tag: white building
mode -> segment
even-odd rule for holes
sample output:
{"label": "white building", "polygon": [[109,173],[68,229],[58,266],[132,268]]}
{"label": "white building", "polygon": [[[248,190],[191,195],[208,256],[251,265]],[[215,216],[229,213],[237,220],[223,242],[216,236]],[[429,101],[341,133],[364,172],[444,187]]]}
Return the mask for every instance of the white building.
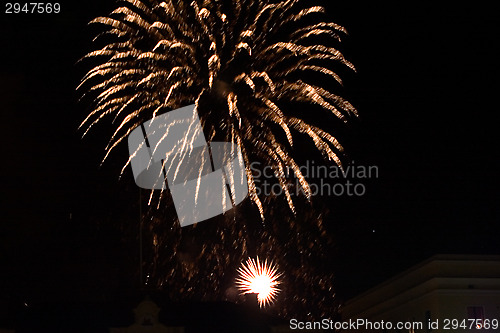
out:
{"label": "white building", "polygon": [[[427,333],[456,332],[500,332],[500,256],[466,255],[436,255],[387,281],[348,301],[342,309],[343,323],[360,319],[356,331],[361,332],[423,332]],[[476,325],[483,325],[481,330],[475,329]]]}

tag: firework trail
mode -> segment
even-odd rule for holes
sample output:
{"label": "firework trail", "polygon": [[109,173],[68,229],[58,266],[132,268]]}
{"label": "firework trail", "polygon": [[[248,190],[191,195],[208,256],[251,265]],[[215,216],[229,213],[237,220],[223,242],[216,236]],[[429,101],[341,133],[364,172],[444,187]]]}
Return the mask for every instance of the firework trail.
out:
{"label": "firework trail", "polygon": [[[103,46],[84,57],[100,63],[86,74],[80,86],[95,102],[93,109],[81,125],[85,134],[103,118],[110,117],[116,126],[106,150],[105,158],[140,124],[162,113],[194,103],[201,119],[208,142],[219,140],[239,145],[245,162],[250,198],[262,219],[269,218],[273,221],[256,227],[242,221],[249,219],[237,213],[229,223],[226,218],[210,226],[196,226],[185,232],[169,221],[169,208],[149,214],[154,262],[151,269],[157,278],[158,287],[178,279],[183,280],[182,294],[197,295],[197,287],[192,285],[196,279],[205,281],[215,294],[221,291],[225,271],[253,253],[277,262],[285,260],[289,252],[310,256],[322,252],[322,244],[314,238],[324,235],[321,218],[308,216],[300,213],[289,189],[286,169],[292,169],[306,198],[311,196],[310,187],[293,156],[294,134],[306,135],[324,156],[340,166],[343,148],[333,135],[304,120],[316,111],[319,119],[335,118],[345,122],[357,112],[351,104],[317,82],[343,82],[334,70],[338,66],[355,69],[335,47],[345,33],[344,28],[325,19],[324,8],[299,0],[277,1],[236,0],[228,1],[147,1],[125,0],[107,17],[99,17],[90,22],[104,25],[106,29],[94,40]],[[266,198],[258,195],[256,180],[250,166],[252,161],[262,161],[274,171],[277,181],[282,187],[286,204],[297,217],[290,221],[278,216],[274,209],[267,210]],[[200,246],[186,254],[186,243],[199,241],[193,230],[204,235]],[[304,285],[321,278],[301,268]],[[150,194],[149,202],[170,202],[168,196]],[[305,241],[300,233],[301,224],[307,224],[308,236]],[[308,106],[306,112],[289,106],[298,104]],[[279,264],[287,270],[293,270],[292,264]],[[325,291],[332,288],[322,279]],[[209,276],[203,269],[213,269]],[[300,302],[305,303],[304,296],[300,296]],[[169,244],[167,251],[162,244]]]}

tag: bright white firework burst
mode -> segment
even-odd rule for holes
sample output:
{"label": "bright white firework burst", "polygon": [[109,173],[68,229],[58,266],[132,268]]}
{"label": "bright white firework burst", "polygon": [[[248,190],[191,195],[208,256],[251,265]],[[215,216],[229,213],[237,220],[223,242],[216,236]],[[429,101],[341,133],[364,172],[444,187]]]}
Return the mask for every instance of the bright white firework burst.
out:
{"label": "bright white firework burst", "polygon": [[262,263],[257,256],[257,260],[250,258],[238,269],[239,277],[235,280],[238,287],[243,294],[256,293],[258,296],[258,300],[260,307],[261,307],[271,304],[275,299],[280,290],[276,287],[280,284],[279,278],[282,274],[277,271],[277,267],[273,263],[266,260]]}

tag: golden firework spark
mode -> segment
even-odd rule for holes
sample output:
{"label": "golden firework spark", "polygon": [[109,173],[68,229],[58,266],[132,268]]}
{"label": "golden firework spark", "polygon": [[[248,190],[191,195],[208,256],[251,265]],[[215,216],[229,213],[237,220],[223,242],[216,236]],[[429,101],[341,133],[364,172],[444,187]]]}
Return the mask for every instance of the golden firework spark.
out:
{"label": "golden firework spark", "polygon": [[257,256],[256,260],[249,258],[238,270],[239,276],[236,281],[238,287],[243,294],[256,293],[258,296],[258,300],[260,307],[261,307],[271,304],[275,299],[280,290],[276,287],[280,284],[279,278],[282,274],[277,272],[277,267],[271,262],[265,261],[262,264]]}
{"label": "golden firework spark", "polygon": [[339,64],[354,70],[354,66],[334,46],[346,32],[342,26],[326,21],[325,9],[300,0],[266,1],[245,0],[223,1],[122,0],[119,7],[107,17],[99,17],[90,22],[105,25],[107,29],[95,41],[105,41],[104,47],[88,54],[85,58],[99,58],[98,64],[83,77],[82,84],[95,99],[93,110],[81,125],[87,131],[106,116],[114,118],[116,129],[108,145],[106,156],[140,124],[163,112],[194,103],[210,138],[221,135],[241,148],[246,167],[250,198],[255,203],[264,219],[264,208],[250,166],[252,159],[262,160],[272,167],[285,194],[287,204],[294,213],[295,209],[283,169],[290,168],[299,180],[302,191],[308,199],[311,195],[310,187],[290,152],[294,143],[293,132],[307,135],[327,159],[341,166],[339,155],[344,150],[333,135],[292,114],[286,107],[290,102],[314,105],[327,112],[318,114],[321,120],[329,113],[346,123],[350,115],[358,115],[355,109],[350,103],[326,88],[343,83],[333,67]]}
{"label": "golden firework spark", "polygon": [[[221,141],[231,142],[240,147],[246,169],[250,199],[263,219],[266,214],[271,223],[253,225],[253,217],[244,209],[223,217],[234,221],[219,221],[210,225],[182,230],[175,220],[170,195],[165,191],[151,191],[148,203],[151,208],[146,211],[144,218],[155,238],[152,245],[154,257],[151,267],[151,283],[168,291],[173,299],[218,299],[224,284],[223,276],[227,269],[247,257],[253,243],[261,245],[261,256],[271,247],[275,253],[296,255],[303,259],[303,265],[289,265],[286,257],[280,257],[283,264],[279,268],[299,282],[286,286],[294,291],[283,293],[279,311],[285,317],[303,316],[306,307],[311,319],[329,315],[334,304],[325,294],[332,294],[331,273],[318,272],[311,258],[322,254],[330,240],[323,224],[324,216],[304,206],[305,202],[293,196],[295,190],[310,199],[312,192],[296,158],[302,154],[293,144],[306,139],[328,160],[340,166],[344,149],[332,131],[334,127],[357,115],[355,108],[340,96],[342,83],[339,70],[355,67],[341,54],[339,46],[346,33],[344,27],[334,23],[316,0],[119,0],[117,8],[107,16],[94,19],[92,23],[102,26],[102,32],[95,39],[95,49],[81,60],[92,64],[81,83],[82,98],[93,101],[88,117],[80,125],[85,134],[97,124],[108,118],[114,124],[105,158],[139,125],[162,113],[195,103],[208,142]],[[279,198],[280,204],[271,204],[275,197],[265,196],[259,187],[265,180],[250,166],[260,162],[263,168],[271,168],[285,194]],[[186,239],[203,244],[200,254],[193,258],[184,252],[182,244]],[[282,216],[289,212],[287,206],[298,217]],[[301,231],[306,223],[308,233]],[[269,271],[274,266],[264,264]],[[256,272],[259,265],[254,261]]]}

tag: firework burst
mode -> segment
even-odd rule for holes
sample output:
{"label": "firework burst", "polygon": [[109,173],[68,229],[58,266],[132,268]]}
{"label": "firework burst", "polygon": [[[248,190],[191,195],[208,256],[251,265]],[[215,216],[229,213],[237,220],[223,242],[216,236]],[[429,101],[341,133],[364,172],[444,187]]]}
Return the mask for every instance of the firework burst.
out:
{"label": "firework burst", "polygon": [[[301,0],[164,1],[146,0],[121,0],[117,9],[107,17],[97,17],[92,23],[103,25],[106,29],[94,39],[100,47],[83,58],[97,63],[85,76],[79,86],[93,102],[92,110],[81,124],[84,134],[103,119],[110,118],[115,125],[104,159],[140,124],[160,114],[190,104],[195,104],[208,142],[217,141],[231,142],[240,146],[245,164],[250,198],[262,219],[267,218],[271,223],[254,223],[245,207],[235,210],[229,219],[220,218],[214,222],[181,229],[174,219],[170,196],[151,192],[149,203],[156,201],[158,210],[149,210],[144,215],[151,241],[151,261],[143,264],[157,286],[169,290],[173,299],[218,299],[225,289],[224,276],[245,258],[256,255],[280,261],[280,267],[286,274],[279,312],[285,315],[322,317],[332,310],[332,275],[326,271],[318,272],[313,258],[320,258],[330,244],[323,225],[323,216],[312,211],[308,203],[292,200],[287,176],[291,170],[306,198],[311,198],[311,190],[294,157],[294,142],[306,136],[324,157],[340,166],[343,148],[334,136],[309,119],[319,119],[320,124],[336,120],[344,122],[357,113],[353,106],[333,91],[343,83],[336,71],[340,68],[355,69],[337,48],[346,31],[343,27],[327,20],[324,8]],[[271,167],[284,192],[282,204],[269,204],[270,198],[259,195],[255,176],[250,167],[253,161],[263,161],[262,165]],[[294,217],[285,217],[285,211],[294,213]]]}
{"label": "firework burst", "polygon": [[238,269],[239,276],[236,280],[236,283],[239,289],[243,294],[254,293],[258,294],[258,302],[261,307],[271,304],[275,299],[280,290],[276,287],[280,284],[279,277],[282,275],[277,271],[277,267],[272,262],[268,263],[266,259],[263,264],[257,256],[257,260],[250,258]]}
{"label": "firework burst", "polygon": [[[299,167],[289,152],[294,143],[293,132],[306,134],[326,158],[342,165],[338,155],[342,150],[340,143],[329,133],[304,121],[300,114],[295,115],[284,108],[287,103],[294,102],[313,104],[345,122],[348,114],[357,114],[352,105],[339,96],[322,87],[309,82],[305,78],[314,75],[330,78],[341,84],[341,79],[331,68],[336,62],[355,69],[331,43],[345,33],[344,27],[317,19],[325,12],[322,6],[304,6],[305,1],[294,0],[282,1],[152,1],[122,0],[122,6],[112,12],[109,17],[99,17],[91,21],[109,27],[99,38],[105,41],[105,46],[88,54],[86,58],[98,58],[104,60],[88,72],[82,82],[95,97],[95,107],[82,124],[86,132],[104,117],[111,116],[117,125],[109,143],[105,157],[141,123],[161,113],[189,104],[195,103],[210,141],[217,137],[240,146],[245,160],[250,196],[264,219],[264,208],[250,166],[252,160],[263,160],[272,168],[283,189],[287,203],[294,213],[295,209],[286,181],[285,169],[291,169],[300,182],[301,190],[308,199],[311,195],[311,190]],[[317,40],[325,41],[317,45]]]}

